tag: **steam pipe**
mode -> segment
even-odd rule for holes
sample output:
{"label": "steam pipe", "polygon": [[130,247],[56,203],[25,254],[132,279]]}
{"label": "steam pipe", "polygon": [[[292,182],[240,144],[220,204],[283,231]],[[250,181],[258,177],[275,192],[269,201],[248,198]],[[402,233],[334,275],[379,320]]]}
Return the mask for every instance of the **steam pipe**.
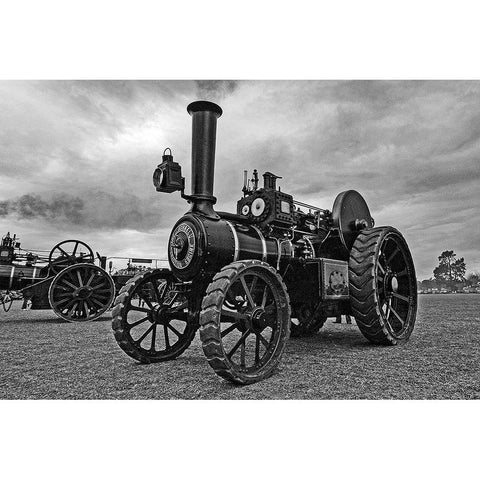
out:
{"label": "steam pipe", "polygon": [[213,209],[216,199],[213,194],[215,159],[216,131],[217,120],[222,114],[222,109],[217,105],[211,102],[205,101],[196,101],[187,106],[187,111],[192,117],[192,173],[191,177],[192,187],[192,193],[189,198],[193,204],[191,211],[205,215],[212,218],[219,218]]}

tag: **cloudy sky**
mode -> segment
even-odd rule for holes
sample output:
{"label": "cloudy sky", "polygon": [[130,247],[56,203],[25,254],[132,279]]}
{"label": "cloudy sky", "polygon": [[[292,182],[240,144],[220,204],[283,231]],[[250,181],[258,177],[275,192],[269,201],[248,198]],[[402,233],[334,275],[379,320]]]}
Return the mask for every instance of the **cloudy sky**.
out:
{"label": "cloudy sky", "polygon": [[442,250],[452,249],[466,260],[468,271],[480,270],[480,82],[446,81],[99,81],[0,81],[0,233],[14,232],[21,237],[22,247],[49,250],[55,243],[67,238],[81,238],[102,254],[112,256],[164,257],[170,228],[187,207],[178,194],[158,194],[152,185],[152,174],[165,147],[171,147],[176,161],[181,163],[189,192],[190,170],[191,121],[185,107],[193,100],[204,99],[219,102],[225,113],[218,121],[215,193],[219,209],[233,212],[241,191],[244,169],[269,170],[282,177],[281,188],[299,200],[330,209],[337,194],[346,189],[356,189],[365,197],[377,225],[394,225],[404,234],[412,250],[419,278],[429,278]]}

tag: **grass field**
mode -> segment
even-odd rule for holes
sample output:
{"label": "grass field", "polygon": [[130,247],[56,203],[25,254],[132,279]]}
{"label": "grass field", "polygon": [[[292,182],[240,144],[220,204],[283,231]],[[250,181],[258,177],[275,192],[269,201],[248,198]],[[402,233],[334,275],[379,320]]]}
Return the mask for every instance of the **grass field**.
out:
{"label": "grass field", "polygon": [[368,344],[355,325],[333,324],[333,317],[317,335],[304,339],[291,339],[278,372],[266,381],[246,387],[233,386],[216,376],[205,360],[198,337],[184,355],[172,362],[148,365],[140,365],[121,351],[114,340],[109,314],[90,324],[66,324],[49,311],[20,311],[21,302],[14,302],[10,313],[0,312],[0,398],[5,399],[381,399],[465,399],[480,398],[480,295],[424,295],[419,297],[419,308],[416,327],[409,343],[400,347],[379,347]]}

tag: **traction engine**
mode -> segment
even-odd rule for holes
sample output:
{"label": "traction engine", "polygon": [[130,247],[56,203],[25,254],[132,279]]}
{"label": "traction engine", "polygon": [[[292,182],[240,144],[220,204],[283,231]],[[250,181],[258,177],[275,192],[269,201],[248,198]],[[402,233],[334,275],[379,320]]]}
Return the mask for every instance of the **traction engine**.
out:
{"label": "traction engine", "polygon": [[270,172],[263,173],[263,186],[259,186],[259,174],[255,169],[251,180],[244,171],[243,197],[237,202],[236,214],[214,210],[216,199],[213,194],[217,119],[223,114],[221,108],[212,102],[197,101],[186,108],[192,117],[192,193],[186,196],[180,165],[174,161],[170,148],[165,150],[161,163],[154,172],[153,181],[157,191],[167,193],[178,191],[190,205],[189,211],[176,222],[170,235],[168,250],[170,268],[144,273],[130,280],[122,289],[115,302],[112,327],[118,344],[128,355],[143,363],[160,362],[176,358],[188,347],[199,329],[203,350],[210,365],[218,375],[238,384],[254,383],[271,375],[280,361],[289,337],[316,334],[329,316],[345,314],[353,315],[362,334],[375,344],[394,345],[407,341],[415,324],[417,299],[414,264],[407,244],[399,231],[392,227],[376,227],[364,198],[354,190],[344,191],[336,197],[331,211],[300,202],[277,187],[278,176]]}

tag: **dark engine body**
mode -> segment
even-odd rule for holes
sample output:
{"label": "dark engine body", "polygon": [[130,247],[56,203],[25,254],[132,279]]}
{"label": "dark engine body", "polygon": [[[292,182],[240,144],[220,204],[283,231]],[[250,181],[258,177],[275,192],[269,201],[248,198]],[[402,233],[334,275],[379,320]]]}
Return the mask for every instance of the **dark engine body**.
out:
{"label": "dark engine body", "polygon": [[193,119],[192,164],[192,195],[184,195],[184,180],[181,174],[179,164],[174,162],[171,153],[163,156],[163,163],[157,167],[153,178],[157,191],[169,193],[180,189],[183,197],[191,204],[191,210],[176,222],[169,240],[168,253],[171,270],[180,281],[193,283],[197,289],[204,290],[215,274],[228,264],[241,260],[260,260],[267,263],[279,272],[288,289],[292,304],[324,301],[326,305],[335,305],[336,313],[348,313],[348,269],[349,247],[344,234],[351,233],[353,238],[358,227],[355,223],[361,220],[361,227],[372,226],[373,222],[366,206],[364,212],[353,212],[353,220],[341,226],[341,219],[348,217],[343,204],[333,208],[333,212],[294,201],[293,195],[282,192],[276,185],[277,176],[268,171],[263,175],[264,185],[258,189],[258,173],[254,171],[251,189],[245,178],[243,197],[237,203],[237,213],[217,212],[212,208],[217,199],[213,196],[213,185],[216,121],[221,114],[221,108],[208,102],[196,102],[188,107]]}

